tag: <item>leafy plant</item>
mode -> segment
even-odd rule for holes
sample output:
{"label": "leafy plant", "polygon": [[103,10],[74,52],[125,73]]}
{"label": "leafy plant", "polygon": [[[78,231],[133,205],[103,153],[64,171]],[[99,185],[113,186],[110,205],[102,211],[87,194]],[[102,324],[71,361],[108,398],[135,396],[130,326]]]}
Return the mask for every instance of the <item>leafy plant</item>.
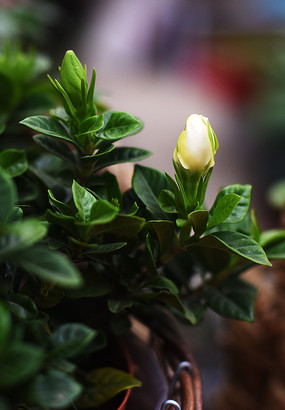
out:
{"label": "leafy plant", "polygon": [[[240,278],[241,273],[254,264],[271,265],[261,244],[273,258],[279,245],[278,257],[284,257],[284,231],[261,234],[254,213],[250,212],[251,186],[237,184],[222,188],[210,210],[206,210],[203,205],[206,189],[213,167],[218,143],[206,117],[197,118],[206,142],[211,140],[206,160],[193,169],[184,160],[186,142],[181,138],[174,156],[175,178],[151,168],[135,165],[130,189],[122,193],[116,176],[108,170],[109,165],[138,161],[150,155],[146,150],[122,146],[117,147],[116,142],[139,132],[143,125],[138,118],[123,112],[105,111],[94,102],[95,70],[88,85],[86,71],[72,50],[67,51],[60,68],[60,81],[49,78],[62,104],[48,115],[33,115],[22,120],[21,124],[38,132],[27,150],[5,149],[0,154],[0,242],[1,295],[0,306],[0,402],[3,409],[22,408],[30,409],[89,408],[98,407],[122,390],[141,385],[139,381],[114,366],[98,366],[96,354],[110,345],[114,334],[123,333],[130,328],[130,315],[134,316],[155,331],[155,318],[169,326],[168,314],[185,323],[197,324],[208,307],[224,316],[253,322],[255,289]],[[186,140],[192,132],[187,121],[183,136]]]}

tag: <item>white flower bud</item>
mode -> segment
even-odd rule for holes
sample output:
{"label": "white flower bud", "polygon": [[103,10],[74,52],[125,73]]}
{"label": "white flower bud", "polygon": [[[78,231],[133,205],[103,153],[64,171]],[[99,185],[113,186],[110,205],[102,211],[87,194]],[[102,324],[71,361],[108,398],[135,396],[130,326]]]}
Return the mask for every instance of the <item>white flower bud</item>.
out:
{"label": "white flower bud", "polygon": [[218,141],[209,123],[208,118],[201,115],[191,114],[187,119],[185,128],[180,135],[174,152],[173,159],[178,166],[195,173],[200,173],[203,177],[208,171],[215,164],[214,157],[218,147]]}

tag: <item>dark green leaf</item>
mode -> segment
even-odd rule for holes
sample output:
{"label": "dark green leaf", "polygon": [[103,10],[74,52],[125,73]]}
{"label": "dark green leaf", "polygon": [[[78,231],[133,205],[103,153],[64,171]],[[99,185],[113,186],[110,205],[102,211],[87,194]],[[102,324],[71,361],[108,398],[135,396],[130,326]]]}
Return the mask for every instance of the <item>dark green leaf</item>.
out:
{"label": "dark green leaf", "polygon": [[103,128],[99,137],[103,139],[106,139],[114,141],[121,139],[129,135],[137,128],[141,127],[141,122],[137,119],[129,114],[122,112],[110,112],[108,113],[104,113],[104,120],[105,124]]}
{"label": "dark green leaf", "polygon": [[136,379],[132,376],[124,371],[111,368],[101,368],[95,370],[91,372],[87,375],[87,381],[93,385],[87,389],[86,394],[82,396],[79,402],[80,408],[86,408],[97,407],[103,404],[122,391],[135,387],[141,387],[141,382]]}
{"label": "dark green leaf", "polygon": [[124,309],[129,308],[133,306],[133,301],[129,299],[108,299],[107,301],[108,307],[110,311],[111,312],[116,314],[122,312]]}
{"label": "dark green leaf", "polygon": [[256,294],[255,288],[251,285],[239,279],[234,279],[229,280],[217,288],[207,288],[205,291],[206,302],[211,309],[223,316],[236,319],[252,322],[254,319],[254,301]]}
{"label": "dark green leaf", "polygon": [[251,238],[241,233],[237,232],[229,232],[225,231],[223,232],[215,232],[214,234],[206,236],[200,239],[197,244],[199,246],[214,248],[233,253],[238,255],[255,263],[264,265],[271,266],[271,263],[269,262],[263,249],[260,245]]}
{"label": "dark green leaf", "polygon": [[28,164],[25,152],[21,150],[11,149],[6,149],[0,153],[0,168],[1,168],[11,177],[15,177],[20,175],[26,171],[28,167]]}
{"label": "dark green leaf", "polygon": [[0,303],[0,356],[1,358],[1,353],[5,347],[7,342],[10,331],[11,325],[11,318],[7,308],[1,300]]}
{"label": "dark green leaf", "polygon": [[176,208],[175,200],[175,196],[173,192],[168,190],[163,189],[159,195],[158,200],[159,205],[162,210],[167,213],[176,213],[178,212]]}
{"label": "dark green leaf", "polygon": [[14,386],[19,384],[34,376],[40,368],[42,364],[44,357],[42,349],[38,346],[21,342],[17,342],[10,345],[5,351],[5,356],[1,358],[0,375],[0,385],[2,388],[6,388]]}
{"label": "dark green leaf", "polygon": [[84,255],[101,254],[110,253],[118,250],[127,245],[127,242],[115,242],[117,243],[99,244],[101,245],[93,244],[95,245],[90,244],[90,245],[86,251],[84,251]]}
{"label": "dark green leaf", "polygon": [[53,194],[50,190],[48,190],[49,198],[50,205],[57,211],[63,214],[64,215],[70,216],[74,216],[74,212],[71,207],[64,203],[56,199]]}
{"label": "dark green leaf", "polygon": [[68,258],[63,254],[44,248],[38,247],[26,251],[17,256],[17,262],[29,272],[53,283],[59,286],[68,288],[71,287],[76,287],[82,284],[82,279],[80,274]]}
{"label": "dark green leaf", "polygon": [[63,142],[50,136],[44,135],[36,135],[32,138],[40,145],[46,150],[51,153],[61,158],[66,161],[71,162],[74,166],[75,162],[75,157],[73,152],[66,143]]}
{"label": "dark green leaf", "polygon": [[79,323],[66,323],[61,326],[52,333],[51,338],[51,342],[54,348],[51,352],[51,356],[55,356],[53,355],[69,358],[76,356],[79,354],[83,353],[85,348],[92,342],[96,335],[96,331],[90,328],[83,324]]}
{"label": "dark green leaf", "polygon": [[145,220],[141,218],[134,216],[128,215],[124,215],[118,214],[114,220],[107,224],[94,226],[94,235],[100,235],[103,233],[111,233],[116,235],[117,237],[122,238],[135,236],[144,226]]}
{"label": "dark green leaf", "polygon": [[38,132],[56,137],[67,141],[71,143],[71,144],[75,144],[75,141],[70,138],[65,128],[58,122],[53,118],[46,116],[41,115],[39,116],[32,116],[25,119],[20,122],[20,123],[29,127],[33,129]]}
{"label": "dark green leaf", "polygon": [[118,147],[103,158],[98,160],[95,166],[95,169],[98,170],[107,166],[123,163],[134,162],[140,161],[150,156],[151,152],[143,149],[131,147]]}
{"label": "dark green leaf", "polygon": [[137,195],[141,200],[158,218],[162,219],[166,219],[166,215],[162,211],[159,205],[158,200],[161,190],[169,188],[169,184],[164,174],[154,169],[136,165],[135,168],[132,180],[132,185],[134,190]]}
{"label": "dark green leaf", "polygon": [[82,391],[82,386],[70,376],[65,373],[55,370],[51,370],[44,374],[40,374],[36,376],[29,390],[29,397],[32,402],[43,408],[56,409],[66,408],[72,404],[79,396]]}
{"label": "dark green leaf", "polygon": [[283,260],[285,259],[285,240],[282,241],[270,247],[266,248],[266,252],[267,256],[269,259],[270,260],[278,259]]}
{"label": "dark green leaf", "polygon": [[162,276],[156,276],[147,280],[144,284],[144,286],[152,288],[162,289],[167,291],[171,293],[172,294],[178,294],[179,292],[178,288],[177,287],[172,280]]}
{"label": "dark green leaf", "polygon": [[24,320],[31,320],[35,319],[38,315],[39,313],[37,308],[33,300],[28,297],[27,295],[21,294],[10,294],[8,300],[8,305],[11,312],[18,318]]}
{"label": "dark green leaf", "polygon": [[0,173],[0,222],[4,222],[8,220],[11,213],[13,209],[13,205],[14,205],[17,199],[17,194],[16,187],[12,179],[9,178],[6,174],[2,173]]}
{"label": "dark green leaf", "polygon": [[165,220],[155,220],[151,221],[148,221],[145,226],[148,230],[155,232],[159,242],[160,252],[161,255],[165,253],[172,245],[175,238],[175,227],[173,222]]}
{"label": "dark green leaf", "polygon": [[210,229],[215,226],[226,220],[227,218],[231,218],[232,213],[240,201],[241,197],[234,193],[229,193],[224,195],[218,195],[215,202],[213,206],[209,212],[209,220],[207,225],[207,229]]}

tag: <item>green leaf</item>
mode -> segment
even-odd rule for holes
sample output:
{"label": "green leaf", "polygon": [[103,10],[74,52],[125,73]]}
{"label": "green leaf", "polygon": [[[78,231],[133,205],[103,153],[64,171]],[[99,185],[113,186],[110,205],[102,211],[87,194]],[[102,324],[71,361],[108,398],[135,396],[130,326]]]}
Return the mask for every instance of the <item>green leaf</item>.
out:
{"label": "green leaf", "polygon": [[94,226],[94,235],[100,235],[103,233],[111,233],[115,235],[120,238],[127,238],[135,236],[139,232],[140,232],[143,227],[145,223],[145,219],[134,216],[119,214],[114,220],[109,223],[101,225]]}
{"label": "green leaf", "polygon": [[256,289],[251,285],[239,279],[233,278],[227,281],[217,288],[207,288],[204,293],[207,305],[213,310],[222,316],[250,322],[253,322],[254,318],[254,301],[256,294]]}
{"label": "green leaf", "polygon": [[111,312],[115,314],[122,312],[124,310],[133,306],[133,301],[129,299],[108,299],[107,301],[108,307],[110,311]]}
{"label": "green leaf", "polygon": [[[16,187],[12,179],[9,178],[6,174],[2,173],[0,173],[0,222],[6,222],[9,218],[9,217],[13,210],[13,207],[17,199],[17,194]],[[0,250],[0,255],[1,253],[1,248]]]}
{"label": "green leaf", "polygon": [[11,325],[11,318],[10,314],[8,310],[2,301],[0,301],[0,356],[1,358],[1,353],[5,347],[10,333]]}
{"label": "green leaf", "polygon": [[218,203],[221,198],[228,194],[235,194],[241,197],[240,201],[238,203],[226,220],[226,222],[231,223],[237,223],[242,221],[248,214],[251,200],[251,195],[252,187],[249,185],[245,185],[236,184],[225,187],[221,190],[216,199],[215,203]]}
{"label": "green leaf", "polygon": [[36,376],[29,390],[29,397],[32,402],[43,408],[56,409],[65,408],[69,406],[78,398],[82,391],[82,386],[67,374],[57,370],[50,370],[45,374],[40,374]]}
{"label": "green leaf", "polygon": [[130,135],[133,131],[141,126],[141,122],[137,119],[129,114],[122,112],[109,112],[104,114],[104,120],[105,124],[103,129],[101,131],[99,138],[114,141],[124,138]]}
{"label": "green leaf", "polygon": [[285,241],[285,230],[283,229],[271,229],[261,233],[260,239],[260,243],[262,247],[266,247],[271,246],[279,242],[281,242]]}
{"label": "green leaf", "polygon": [[70,238],[70,240],[79,246],[86,249],[84,252],[85,255],[93,254],[97,254],[110,253],[120,249],[128,244],[125,242],[120,242],[101,244],[91,243],[79,241],[73,238]]}
{"label": "green leaf", "polygon": [[69,96],[73,104],[78,108],[82,102],[81,93],[81,85],[83,80],[84,87],[87,93],[88,84],[86,77],[86,68],[83,68],[79,60],[75,54],[72,50],[68,50],[65,55],[63,59],[62,64],[60,68],[60,76],[61,84]]}
{"label": "green leaf", "polygon": [[80,274],[68,258],[64,255],[58,252],[52,251],[46,248],[38,247],[26,251],[17,256],[17,263],[21,264],[28,272],[45,279],[53,283],[58,286],[67,288],[81,286],[82,280]]}
{"label": "green leaf", "polygon": [[197,246],[208,247],[218,249],[236,254],[242,257],[255,263],[264,265],[271,266],[263,249],[260,245],[251,238],[241,233],[237,232],[230,232],[225,231],[221,232],[215,232],[214,234],[208,235],[202,238],[197,242]]}
{"label": "green leaf", "polygon": [[14,223],[9,225],[1,236],[0,239],[0,259],[8,259],[16,257],[18,253],[21,253],[25,250],[29,248],[34,244],[39,241],[45,236],[47,232],[47,228],[45,224],[38,220],[34,219],[26,219],[26,220]]}
{"label": "green leaf", "polygon": [[147,229],[155,233],[158,239],[160,250],[160,255],[164,254],[172,245],[175,238],[175,226],[173,222],[165,220],[151,220],[153,221],[148,221],[145,226],[146,228]]}
{"label": "green leaf", "polygon": [[117,215],[119,210],[118,208],[107,201],[100,199],[95,202],[94,204],[91,211],[90,218],[90,222],[97,225],[100,224],[105,224],[112,221],[116,216]]}
{"label": "green leaf", "polygon": [[156,276],[147,280],[144,284],[145,287],[156,288],[162,290],[162,289],[167,291],[171,293],[172,294],[176,295],[180,292],[179,291],[177,287],[172,280],[162,276]]}
{"label": "green leaf", "polygon": [[65,128],[58,122],[53,118],[46,116],[40,115],[38,116],[32,116],[20,121],[20,123],[41,133],[56,137],[67,141],[72,144],[76,144],[75,141],[70,138]]}
{"label": "green leaf", "polygon": [[220,193],[217,197],[213,206],[209,212],[209,220],[207,226],[208,230],[224,221],[228,218],[230,218],[232,213],[240,201],[241,197],[234,193],[231,193],[222,195]]}
{"label": "green leaf", "polygon": [[76,163],[76,159],[74,154],[67,144],[53,137],[45,135],[36,135],[32,138],[36,141],[35,142],[42,146],[44,149],[62,159],[69,162],[74,165]]}
{"label": "green leaf", "polygon": [[18,385],[29,379],[37,373],[41,366],[44,358],[43,350],[39,346],[21,342],[15,342],[8,347],[5,351],[5,355],[1,358],[0,375],[0,388],[6,388]]}
{"label": "green leaf", "polygon": [[73,199],[76,207],[78,211],[78,215],[79,219],[80,220],[84,222],[89,222],[91,218],[91,214],[92,208],[96,201],[97,201],[95,197],[86,189],[80,185],[74,180],[72,185]]}
{"label": "green leaf", "polygon": [[85,409],[83,408],[97,407],[108,401],[122,391],[135,387],[140,387],[142,383],[129,374],[123,371],[112,368],[107,367],[103,368],[97,369],[89,373],[86,378],[88,382],[92,384],[90,387],[87,387],[85,396],[84,394],[79,401],[79,407]]}
{"label": "green leaf", "polygon": [[169,213],[176,213],[178,212],[176,208],[175,198],[175,194],[171,191],[163,189],[159,195],[158,199],[158,203],[160,207],[164,212]]}
{"label": "green leaf", "polygon": [[103,127],[104,123],[104,119],[103,114],[99,115],[96,115],[88,118],[83,122],[80,124],[79,131],[79,136],[95,133]]}
{"label": "green leaf", "polygon": [[96,331],[90,328],[83,324],[79,323],[66,323],[61,326],[52,333],[51,338],[51,342],[54,348],[51,352],[52,357],[53,355],[60,356],[66,358],[70,358],[78,355],[84,352],[85,348],[89,345],[96,336]]}
{"label": "green leaf", "polygon": [[24,173],[28,168],[28,164],[25,152],[21,150],[11,149],[6,149],[0,153],[0,167],[11,177],[16,177]]}
{"label": "green leaf", "polygon": [[283,260],[285,259],[285,240],[282,241],[268,248],[266,248],[266,252],[267,256],[270,260],[278,259]]}
{"label": "green leaf", "polygon": [[57,211],[63,214],[63,215],[72,216],[72,217],[74,216],[74,212],[72,208],[66,204],[56,199],[53,194],[50,190],[48,190],[49,200],[50,205]]}
{"label": "green leaf", "polygon": [[102,158],[98,160],[95,166],[95,170],[101,169],[111,165],[123,163],[133,162],[137,162],[142,160],[150,156],[151,152],[143,149],[130,147],[118,147],[107,155]]}
{"label": "green leaf", "polygon": [[27,295],[21,294],[10,294],[7,301],[10,310],[18,319],[23,320],[32,320],[38,317],[39,313],[37,308],[36,305],[33,300],[28,297]]}
{"label": "green leaf", "polygon": [[159,206],[158,200],[161,190],[169,188],[169,184],[164,174],[154,169],[136,165],[134,171],[132,179],[132,185],[134,190],[137,195],[141,200],[150,210],[156,216],[161,219],[167,219],[166,216]]}
{"label": "green leaf", "polygon": [[208,211],[204,210],[198,210],[191,212],[188,216],[188,222],[193,228],[196,235],[200,235],[205,232],[207,224],[209,214]]}

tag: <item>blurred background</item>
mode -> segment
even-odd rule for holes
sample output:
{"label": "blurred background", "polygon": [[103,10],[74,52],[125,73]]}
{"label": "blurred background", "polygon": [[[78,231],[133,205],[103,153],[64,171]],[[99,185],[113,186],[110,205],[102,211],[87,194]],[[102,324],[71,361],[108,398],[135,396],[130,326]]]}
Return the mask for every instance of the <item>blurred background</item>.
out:
{"label": "blurred background", "polygon": [[[141,118],[146,126],[140,134],[129,138],[127,144],[149,149],[154,153],[144,164],[172,174],[172,153],[187,118],[192,112],[207,116],[218,138],[220,145],[206,203],[211,204],[218,190],[225,185],[234,183],[253,184],[253,206],[256,210],[262,230],[280,226],[279,213],[267,199],[270,186],[285,178],[285,80],[285,2],[281,0],[241,0],[237,1],[219,0],[85,0],[74,2],[67,0],[48,1],[38,0],[0,0],[0,48],[7,42],[21,43],[24,48],[34,47],[51,59],[50,71],[55,77],[66,49],[73,49],[81,61],[91,70],[94,65],[97,72],[97,88],[102,100],[113,109],[128,112]],[[206,399],[211,396],[224,376],[221,366],[222,354],[216,346],[218,319],[213,315],[205,319],[205,323],[191,334],[191,343],[201,367]]]}

